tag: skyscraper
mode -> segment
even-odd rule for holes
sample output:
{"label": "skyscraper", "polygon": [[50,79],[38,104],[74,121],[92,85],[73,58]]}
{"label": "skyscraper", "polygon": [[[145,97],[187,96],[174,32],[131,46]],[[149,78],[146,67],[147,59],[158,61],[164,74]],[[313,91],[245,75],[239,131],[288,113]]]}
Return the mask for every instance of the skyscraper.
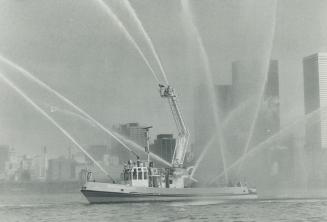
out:
{"label": "skyscraper", "polygon": [[128,123],[126,124],[122,124],[120,127],[120,131],[122,135],[126,136],[138,144],[143,147],[145,147],[147,142],[146,134],[146,130],[144,126],[140,126],[139,123]]}
{"label": "skyscraper", "polygon": [[[243,118],[247,118],[249,121],[243,124],[246,131],[248,130],[253,121],[256,121],[254,137],[251,143],[253,146],[279,130],[280,126],[279,99],[279,77],[278,60],[270,60],[268,71],[268,73],[263,73],[265,67],[261,67],[263,63],[257,60],[251,60],[249,61],[245,60],[243,61],[237,61],[232,63],[233,93],[233,107],[235,108],[244,102],[249,104],[243,113]],[[260,104],[260,110],[257,112],[256,107]],[[261,95],[262,91],[262,87],[264,87],[263,95]],[[261,98],[261,102],[257,100]],[[256,113],[259,115],[256,117]]]}
{"label": "skyscraper", "polygon": [[104,156],[109,153],[109,147],[106,145],[90,145],[87,150],[90,155],[97,161],[102,161],[104,160]]}
{"label": "skyscraper", "polygon": [[215,85],[215,92],[217,96],[217,105],[219,108],[219,117],[221,118],[222,122],[231,110],[233,105],[233,100],[232,93],[233,88],[232,84],[228,84],[224,85]]}
{"label": "skyscraper", "polygon": [[175,149],[176,141],[172,134],[159,134],[155,140],[154,139],[154,144],[151,144],[151,146],[150,151],[156,154],[161,157],[165,160],[171,163],[173,155]]}
{"label": "skyscraper", "polygon": [[[229,165],[238,159],[247,152],[273,135],[280,129],[279,83],[279,69],[277,60],[270,60],[267,68],[265,63],[261,60],[253,59],[248,60],[243,60],[232,62],[232,109],[229,123],[226,127],[225,132],[225,136],[227,147],[226,155],[228,160]],[[263,152],[258,152],[251,160],[247,159],[242,166],[244,171],[243,174],[249,178],[254,179],[246,173],[251,172],[263,181],[268,181],[266,177],[267,173],[274,166],[283,171],[286,166],[278,162],[273,161],[269,162],[269,155],[274,157],[290,152],[277,152],[277,146],[269,143],[270,149]]]}
{"label": "skyscraper", "polygon": [[323,184],[326,185],[326,178],[325,174],[327,167],[325,160],[327,156],[327,113],[326,109],[327,103],[327,53],[316,53],[314,54],[303,58],[304,100],[305,114],[309,114],[320,109],[320,113],[314,115],[306,121],[305,130],[305,150],[307,161],[306,170],[308,173],[308,183],[315,186]]}
{"label": "skyscraper", "polygon": [[[117,127],[113,127],[114,131],[115,131],[128,139],[129,139],[136,143],[145,149],[147,142],[146,134],[146,130],[144,126],[139,125],[139,123],[129,123],[125,124],[121,124]],[[122,145],[115,140],[112,140],[112,154],[118,156],[119,160],[121,163],[130,159],[136,158],[132,155],[132,154],[125,149]]]}
{"label": "skyscraper", "polygon": [[[316,53],[314,54],[303,58],[303,66],[304,88],[304,97],[305,113],[308,114],[317,109],[327,107],[327,53]],[[314,124],[308,123],[306,127],[306,144],[309,149],[327,149],[327,112],[323,109],[320,114],[320,124]]]}

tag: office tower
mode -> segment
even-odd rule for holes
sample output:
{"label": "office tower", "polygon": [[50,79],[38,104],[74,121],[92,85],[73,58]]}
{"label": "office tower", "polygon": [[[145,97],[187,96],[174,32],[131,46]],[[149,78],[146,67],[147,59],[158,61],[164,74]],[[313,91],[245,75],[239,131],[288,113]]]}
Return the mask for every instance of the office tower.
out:
{"label": "office tower", "polygon": [[169,162],[171,162],[175,148],[176,143],[176,139],[175,138],[174,139],[172,134],[159,134],[155,140],[154,139],[154,144],[151,145],[150,151],[156,154],[165,160]]}
{"label": "office tower", "polygon": [[320,108],[322,108],[320,115],[320,124],[314,124],[308,123],[306,127],[306,141],[308,149],[327,149],[327,114],[324,108],[327,106],[327,53],[317,53],[312,55],[308,56],[303,59],[303,66],[304,88],[304,96],[305,114],[308,114]]}

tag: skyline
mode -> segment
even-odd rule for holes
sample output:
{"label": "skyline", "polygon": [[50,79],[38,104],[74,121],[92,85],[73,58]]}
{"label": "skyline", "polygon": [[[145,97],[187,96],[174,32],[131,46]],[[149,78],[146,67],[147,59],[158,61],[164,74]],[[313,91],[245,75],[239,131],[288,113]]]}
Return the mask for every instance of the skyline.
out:
{"label": "skyline", "polygon": [[[0,37],[0,52],[30,71],[85,109],[108,127],[121,122],[138,122],[155,126],[152,136],[161,133],[175,133],[174,126],[165,102],[160,99],[154,82],[148,70],[134,50],[117,29],[112,25],[112,21],[102,13],[96,5],[83,1],[76,5],[72,1],[62,7],[63,2],[49,3],[23,1],[3,1],[4,5],[0,20],[0,31],[5,34]],[[275,38],[271,58],[280,62],[281,120],[282,126],[304,113],[303,96],[302,58],[315,52],[326,50],[325,40],[326,30],[319,23],[327,4],[322,1],[307,2],[297,1],[303,7],[292,8],[293,4],[278,1]],[[168,78],[180,96],[180,102],[189,127],[193,129],[192,100],[191,91],[198,79],[197,73],[203,73],[202,65],[196,55],[198,50],[192,39],[185,30],[179,17],[180,9],[177,3],[171,2],[164,3],[145,1],[132,3],[156,46],[168,74]],[[210,10],[208,4],[191,3],[198,27],[203,38],[210,59],[210,63],[217,83],[225,83],[229,81],[230,63],[238,59],[244,49],[258,53],[265,51],[259,44],[255,43],[256,39],[263,36],[265,41],[266,24],[270,24],[271,17],[264,15],[264,9],[269,9],[270,1],[253,4],[263,10],[254,10],[254,16],[250,17],[249,33],[239,32],[238,27],[243,27],[241,12],[252,9],[244,9],[245,3],[218,1]],[[1,107],[1,136],[4,144],[11,144],[19,151],[37,151],[47,142],[51,153],[64,152],[64,150],[53,150],[59,147],[70,146],[68,142],[45,120],[1,82],[1,94],[6,96],[0,101],[7,105]],[[94,138],[95,141],[107,141],[102,133],[74,119],[76,125],[73,129],[78,137]],[[27,87],[34,98],[43,93],[36,86],[18,78],[23,87]],[[219,17],[225,17],[224,21],[213,25],[209,19],[220,21]],[[158,15],[153,22],[147,18],[153,16],[153,11]],[[311,20],[303,19],[297,20],[303,16],[309,16]],[[297,33],[301,31],[306,34],[305,38]],[[254,22],[260,17],[262,22]],[[250,39],[247,43],[241,38]],[[293,80],[293,87],[288,87]],[[230,21],[233,16],[238,19]],[[1,69],[9,68],[1,65]],[[161,28],[156,27],[160,22]],[[192,78],[185,78],[190,74]],[[145,4],[151,5],[148,9]],[[83,12],[87,15],[80,16]],[[40,137],[44,142],[40,143]]]}

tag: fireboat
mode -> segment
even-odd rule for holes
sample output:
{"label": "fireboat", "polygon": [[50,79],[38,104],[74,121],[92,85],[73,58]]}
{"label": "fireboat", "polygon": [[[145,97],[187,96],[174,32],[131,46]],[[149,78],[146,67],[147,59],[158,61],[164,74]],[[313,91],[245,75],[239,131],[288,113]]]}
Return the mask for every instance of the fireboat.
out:
{"label": "fireboat", "polygon": [[91,172],[88,172],[86,182],[80,190],[90,203],[104,203],[127,202],[160,201],[177,201],[200,200],[226,200],[257,199],[256,188],[249,188],[240,182],[235,185],[220,187],[193,187],[196,180],[191,177],[190,168],[183,167],[184,160],[188,145],[190,134],[185,124],[180,110],[177,104],[176,95],[172,87],[159,84],[160,97],[167,99],[177,127],[178,132],[178,136],[171,164],[169,167],[163,168],[156,167],[153,161],[150,160],[149,139],[149,127],[146,128],[147,144],[146,150],[147,156],[147,160],[143,161],[138,157],[135,161],[130,160],[125,164],[122,172],[120,181],[104,182],[98,182],[92,179]]}

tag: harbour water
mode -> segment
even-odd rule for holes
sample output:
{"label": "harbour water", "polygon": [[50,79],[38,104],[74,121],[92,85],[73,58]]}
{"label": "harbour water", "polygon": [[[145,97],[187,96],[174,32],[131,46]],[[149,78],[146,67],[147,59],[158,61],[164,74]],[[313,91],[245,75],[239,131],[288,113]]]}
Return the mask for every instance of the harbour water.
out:
{"label": "harbour water", "polygon": [[36,221],[53,222],[73,222],[75,221],[82,222],[97,221],[95,222],[110,221],[211,221],[296,221],[327,221],[327,199],[264,199],[245,201],[224,202],[220,201],[182,202],[131,203],[111,204],[88,204],[82,195],[78,193],[70,193],[66,194],[48,194],[44,195],[38,194],[9,194],[0,194],[0,222],[32,222]]}

